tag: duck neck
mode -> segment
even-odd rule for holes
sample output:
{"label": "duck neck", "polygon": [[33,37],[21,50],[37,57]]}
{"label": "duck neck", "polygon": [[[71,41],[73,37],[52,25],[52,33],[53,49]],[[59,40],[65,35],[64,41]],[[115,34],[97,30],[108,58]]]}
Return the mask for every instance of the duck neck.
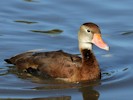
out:
{"label": "duck neck", "polygon": [[90,42],[79,42],[79,47],[82,57],[82,64],[84,64],[88,66],[91,65],[91,67],[94,63],[92,62],[96,62],[97,64],[97,61],[92,51],[92,43]]}
{"label": "duck neck", "polygon": [[87,49],[83,49],[81,50],[82,58],[82,66],[83,68],[87,67],[87,69],[90,68],[98,67],[98,63],[92,51],[92,50]]}
{"label": "duck neck", "polygon": [[[81,50],[80,48],[80,50],[82,57],[82,63],[81,72],[81,76],[83,80],[92,79],[100,78],[100,71],[98,63],[91,49],[82,48]],[[91,43],[90,45],[92,45]]]}
{"label": "duck neck", "polygon": [[[92,78],[93,79],[97,77],[100,77],[100,71],[98,63],[92,51],[93,50],[83,49],[82,52],[82,66],[81,71],[82,69],[81,74],[82,72],[82,78],[86,78],[87,76],[85,75],[88,75],[88,78]],[[91,75],[93,76],[90,76]]]}
{"label": "duck neck", "polygon": [[95,58],[91,50],[86,49],[82,49],[81,51],[82,57],[82,63],[88,64],[90,61],[91,60],[95,60]]}
{"label": "duck neck", "polygon": [[87,60],[89,60],[90,56],[91,56],[90,53],[91,51],[92,53],[92,43],[88,42],[79,42],[79,49],[81,53],[82,57],[82,62],[83,62]]}

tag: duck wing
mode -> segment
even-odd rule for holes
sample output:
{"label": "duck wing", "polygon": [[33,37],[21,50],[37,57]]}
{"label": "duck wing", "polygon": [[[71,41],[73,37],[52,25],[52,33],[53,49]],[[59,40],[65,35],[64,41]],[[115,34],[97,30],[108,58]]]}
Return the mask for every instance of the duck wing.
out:
{"label": "duck wing", "polygon": [[45,52],[27,52],[20,54],[19,54],[8,59],[5,59],[6,62],[12,64],[13,64],[20,70],[26,70],[31,73],[34,72],[39,71],[39,73],[43,74],[45,77],[45,75],[49,76],[53,78],[66,78],[70,77],[74,74],[75,70],[76,70],[81,67],[82,61],[82,59],[78,56],[73,54],[69,54],[64,52],[61,50],[57,51]]}

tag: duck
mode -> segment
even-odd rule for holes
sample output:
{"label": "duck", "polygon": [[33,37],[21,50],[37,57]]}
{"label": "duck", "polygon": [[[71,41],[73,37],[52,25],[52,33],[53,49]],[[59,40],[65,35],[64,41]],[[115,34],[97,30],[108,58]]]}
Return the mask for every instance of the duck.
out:
{"label": "duck", "polygon": [[28,73],[31,73],[38,72],[40,76],[41,75],[46,78],[50,78],[54,79],[61,80],[68,82],[76,82],[85,81],[100,80],[101,78],[101,71],[97,60],[93,52],[93,45],[95,45],[101,49],[109,51],[109,46],[103,41],[101,32],[99,27],[97,24],[90,22],[88,22],[81,25],[78,34],[78,42],[79,50],[81,54],[81,56],[75,55],[77,54],[70,54],[61,50],[55,51],[42,52],[38,51],[30,51],[18,54],[14,56],[7,59],[4,59],[7,63],[15,65],[18,70],[25,71]]}

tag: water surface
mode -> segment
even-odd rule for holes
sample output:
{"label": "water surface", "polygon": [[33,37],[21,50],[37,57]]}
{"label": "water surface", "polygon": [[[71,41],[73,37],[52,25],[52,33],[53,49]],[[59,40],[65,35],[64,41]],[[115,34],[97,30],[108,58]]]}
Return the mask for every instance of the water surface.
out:
{"label": "water surface", "polygon": [[[96,0],[91,1],[85,0],[44,0],[1,0],[0,7],[0,56],[0,81],[0,99],[7,99],[9,98],[13,100],[18,99],[49,100],[128,100],[132,100],[133,96],[133,85],[132,87],[133,79],[133,62],[132,58],[133,54],[132,52],[133,48],[132,42],[133,44],[133,6],[132,8],[133,1],[127,0],[122,2],[113,0],[108,1],[104,0],[100,1]],[[102,31],[103,37],[110,47],[110,51],[108,52],[101,50],[94,46],[94,52],[99,62],[102,73],[102,77],[101,81],[92,82],[72,83],[68,83],[58,82],[54,80],[43,80],[39,78],[32,76],[28,74],[19,73],[14,66],[5,63],[3,60],[4,59],[16,54],[26,51],[36,49],[43,49],[46,51],[63,49],[61,50],[74,54],[79,54],[78,48],[77,37],[77,33],[80,26],[85,22],[93,22],[99,25]]]}

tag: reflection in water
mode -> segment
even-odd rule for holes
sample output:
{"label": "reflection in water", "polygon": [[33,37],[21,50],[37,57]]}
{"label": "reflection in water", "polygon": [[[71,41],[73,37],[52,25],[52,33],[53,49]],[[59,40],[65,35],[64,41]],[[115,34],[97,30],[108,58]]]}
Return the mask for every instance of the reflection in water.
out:
{"label": "reflection in water", "polygon": [[[99,96],[99,92],[93,89],[93,86],[84,87],[84,86],[80,88],[79,89],[80,93],[81,91],[82,97],[83,99],[81,100],[98,100]],[[42,98],[38,99],[40,98],[32,99],[33,100],[71,100],[71,96],[65,96],[61,97],[54,97],[46,98]]]}
{"label": "reflection in water", "polygon": [[123,35],[129,35],[133,34],[133,31],[129,31],[121,33]]}
{"label": "reflection in water", "polygon": [[[59,97],[52,97],[40,98],[27,99],[8,99],[11,100],[71,100],[71,97],[69,96],[61,96]],[[3,100],[9,100],[7,99],[2,99]],[[0,100],[1,100],[1,99],[0,99]]]}
{"label": "reflection in water", "polygon": [[35,2],[35,0],[25,0],[23,1],[30,2]]}
{"label": "reflection in water", "polygon": [[84,100],[98,100],[99,96],[99,92],[95,90],[94,90],[92,86],[88,86],[90,87],[83,87],[79,89],[82,93],[83,99]]}
{"label": "reflection in water", "polygon": [[[98,100],[99,96],[99,95],[98,91],[94,90],[94,86],[96,86],[100,84],[100,82],[98,81],[94,81],[90,82],[86,81],[78,83],[67,83],[62,81],[52,80],[47,79],[45,80],[28,74],[24,73],[19,73],[15,67],[11,66],[10,66],[8,70],[8,72],[4,72],[6,73],[1,75],[6,75],[13,74],[18,77],[25,80],[29,80],[33,83],[41,84],[39,86],[35,86],[32,88],[28,88],[33,91],[33,95],[35,91],[46,91],[50,90],[51,92],[49,92],[50,94],[54,89],[54,91],[58,91],[59,92],[58,95],[54,96],[54,95],[49,97],[41,98],[27,99],[30,100],[71,100],[73,92],[72,90],[79,89],[77,90],[81,93],[83,100]],[[63,96],[61,95],[62,91],[65,91],[62,93],[69,93],[67,94],[63,94]],[[17,86],[20,84],[16,83],[16,87]],[[14,99],[12,100],[16,100],[18,99]],[[25,84],[27,84],[26,82]],[[22,98],[21,100],[23,100]]]}
{"label": "reflection in water", "polygon": [[[45,95],[41,97],[43,98],[34,97],[34,99],[31,98],[27,100],[54,100],[71,100],[73,95],[75,92],[71,90],[78,90],[78,93],[79,91],[83,99],[84,100],[98,100],[100,94],[96,89],[95,91],[94,87],[100,85],[100,83],[101,81],[97,81],[89,82],[88,81],[77,83],[68,83],[61,81],[59,81],[51,79],[42,79],[41,77],[37,77],[30,74],[28,74],[24,72],[18,72],[18,70],[13,66],[7,66],[8,68],[8,70],[0,69],[0,76],[4,76],[13,74],[24,81],[25,80],[28,80],[29,83],[30,81],[30,84],[36,84],[38,85],[29,86],[27,85],[27,81],[22,85],[25,86],[26,84],[27,88],[26,89],[28,89],[30,90],[32,95],[36,92],[39,91],[43,91],[45,92],[39,95]],[[109,70],[110,66],[107,70],[106,68],[102,74],[102,80],[105,83],[110,82],[110,84],[112,80],[113,83],[116,79],[117,81],[121,79],[120,77],[126,76],[125,75],[125,74],[129,69],[129,67],[126,67],[118,70],[118,69]],[[15,83],[14,83],[16,87],[20,87],[18,86],[22,84],[21,83],[17,82]],[[43,94],[47,92],[49,94],[51,94],[50,96],[46,96],[47,94]],[[55,95],[53,95],[57,92],[59,94]],[[24,89],[26,88],[24,87],[21,88]],[[108,81],[109,79],[110,81]],[[13,100],[15,100],[14,98]]]}
{"label": "reflection in water", "polygon": [[53,29],[51,30],[31,30],[32,32],[41,33],[54,34],[59,34],[63,32],[62,30],[58,29]]}
{"label": "reflection in water", "polygon": [[52,97],[44,98],[40,98],[30,99],[33,100],[71,100],[71,97],[69,96],[63,96],[61,97]]}
{"label": "reflection in water", "polygon": [[98,81],[88,82],[81,82],[81,88],[79,88],[80,93],[81,92],[83,99],[84,100],[98,100],[100,94],[99,93],[97,90],[94,90],[94,86],[96,86],[100,84],[100,83],[99,79]]}
{"label": "reflection in water", "polygon": [[15,20],[17,21],[13,21],[15,22],[28,24],[34,24],[38,22],[34,22],[22,20]]}

